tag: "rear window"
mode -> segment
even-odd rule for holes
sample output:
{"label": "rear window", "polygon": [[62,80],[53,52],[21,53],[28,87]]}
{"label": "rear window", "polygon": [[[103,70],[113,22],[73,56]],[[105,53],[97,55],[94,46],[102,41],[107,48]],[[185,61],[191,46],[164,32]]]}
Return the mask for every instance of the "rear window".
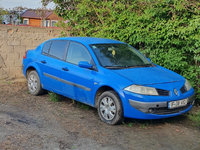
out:
{"label": "rear window", "polygon": [[50,48],[49,55],[51,55],[52,56],[63,60],[66,54],[67,41],[55,40],[57,41],[52,41],[51,47]]}
{"label": "rear window", "polygon": [[51,41],[49,41],[45,43],[43,47],[43,53],[48,54],[51,44]]}

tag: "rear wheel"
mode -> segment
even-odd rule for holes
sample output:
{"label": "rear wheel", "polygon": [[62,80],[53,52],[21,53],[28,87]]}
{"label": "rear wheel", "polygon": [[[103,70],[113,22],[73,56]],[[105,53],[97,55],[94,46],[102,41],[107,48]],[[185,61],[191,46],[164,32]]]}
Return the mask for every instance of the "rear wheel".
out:
{"label": "rear wheel", "polygon": [[37,72],[34,70],[32,71],[30,71],[27,77],[28,89],[30,94],[35,95],[39,95],[43,93],[43,91],[40,81],[40,79]]}
{"label": "rear wheel", "polygon": [[123,111],[121,101],[118,95],[113,91],[105,91],[107,92],[103,92],[98,99],[98,114],[101,120],[108,124],[114,125],[115,124],[121,123],[123,119]]}

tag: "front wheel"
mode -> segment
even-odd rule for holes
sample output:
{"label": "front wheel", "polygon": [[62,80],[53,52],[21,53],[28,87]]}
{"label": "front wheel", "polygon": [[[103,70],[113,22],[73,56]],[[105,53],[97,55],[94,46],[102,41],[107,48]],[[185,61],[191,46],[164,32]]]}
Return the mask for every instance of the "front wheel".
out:
{"label": "front wheel", "polygon": [[121,101],[118,95],[113,91],[105,91],[107,92],[103,92],[98,99],[98,114],[101,120],[106,123],[109,124],[114,125],[122,122],[123,118],[123,111]]}
{"label": "front wheel", "polygon": [[29,93],[33,95],[38,95],[42,93],[43,91],[40,81],[40,79],[37,72],[34,70],[32,72],[31,70],[27,77],[28,87]]}

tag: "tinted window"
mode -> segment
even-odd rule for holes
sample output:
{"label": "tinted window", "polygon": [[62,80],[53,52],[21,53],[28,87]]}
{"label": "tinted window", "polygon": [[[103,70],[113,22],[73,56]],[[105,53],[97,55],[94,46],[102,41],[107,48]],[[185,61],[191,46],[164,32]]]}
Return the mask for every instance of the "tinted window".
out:
{"label": "tinted window", "polygon": [[64,59],[65,55],[66,45],[67,47],[67,41],[66,41],[54,40],[56,41],[52,41],[51,47],[49,53],[50,55],[60,59]]}
{"label": "tinted window", "polygon": [[78,64],[81,61],[86,61],[90,63],[91,63],[91,59],[92,60],[90,55],[88,51],[84,46],[80,44],[75,42],[71,42],[68,49],[67,60],[69,62],[74,64]]}
{"label": "tinted window", "polygon": [[43,53],[49,54],[48,53],[51,45],[51,41],[49,41],[45,43],[43,47]]}

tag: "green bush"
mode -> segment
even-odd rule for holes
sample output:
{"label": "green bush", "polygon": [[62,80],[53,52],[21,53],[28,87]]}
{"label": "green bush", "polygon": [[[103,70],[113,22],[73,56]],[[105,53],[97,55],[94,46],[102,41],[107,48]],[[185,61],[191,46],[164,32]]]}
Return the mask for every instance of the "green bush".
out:
{"label": "green bush", "polygon": [[90,36],[95,37],[110,38],[126,42],[135,47],[150,58],[153,62],[172,70],[182,75],[189,80],[195,88],[198,101],[200,103],[200,8],[200,0],[119,0],[64,0],[53,0],[56,4],[56,13],[64,18],[65,22],[59,24],[63,29],[63,35],[68,32],[74,36]]}
{"label": "green bush", "polygon": [[196,110],[198,111],[190,112],[188,115],[189,119],[195,123],[199,128],[200,124],[200,110]]}

